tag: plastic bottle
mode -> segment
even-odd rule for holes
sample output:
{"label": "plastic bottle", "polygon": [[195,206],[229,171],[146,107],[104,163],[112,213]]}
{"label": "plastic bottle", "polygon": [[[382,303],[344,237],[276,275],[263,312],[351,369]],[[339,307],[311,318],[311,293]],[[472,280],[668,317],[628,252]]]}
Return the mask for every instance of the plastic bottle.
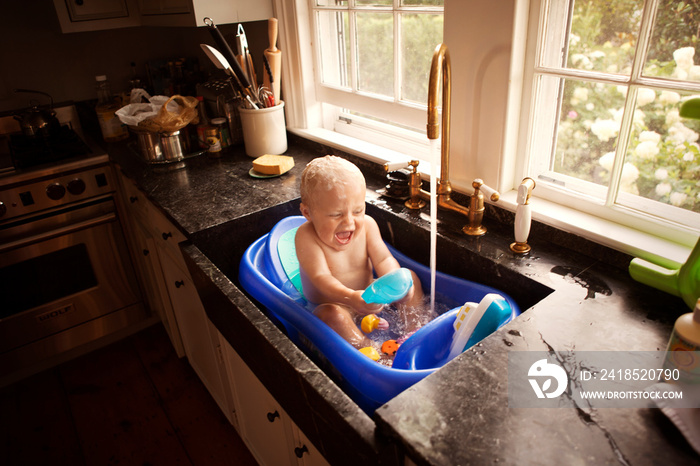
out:
{"label": "plastic bottle", "polygon": [[96,112],[103,136],[103,139],[107,142],[115,142],[126,139],[129,135],[127,129],[114,113],[122,106],[120,104],[111,92],[108,80],[105,75],[96,76],[96,84],[98,101],[96,107]]}
{"label": "plastic bottle", "polygon": [[[700,298],[698,298],[693,312],[681,315],[676,321],[668,344],[664,367],[666,369],[678,369],[680,372],[680,381],[687,383],[692,383],[696,384],[700,383],[700,359],[699,355],[700,347]],[[672,383],[675,380],[667,380]]]}
{"label": "plastic bottle", "polygon": [[207,113],[206,106],[203,96],[196,96],[199,102],[197,107],[199,114],[199,122],[197,126],[197,135],[200,148],[204,149],[208,149],[209,145],[207,142],[207,138],[206,134],[207,130],[212,127],[210,120]]}

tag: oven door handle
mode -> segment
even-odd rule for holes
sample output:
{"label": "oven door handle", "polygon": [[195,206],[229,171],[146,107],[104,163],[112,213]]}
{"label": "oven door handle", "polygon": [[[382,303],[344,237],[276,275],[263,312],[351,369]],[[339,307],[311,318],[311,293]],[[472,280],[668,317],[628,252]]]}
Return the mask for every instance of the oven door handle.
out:
{"label": "oven door handle", "polygon": [[107,223],[112,222],[116,220],[116,214],[113,212],[73,224],[60,227],[28,237],[13,241],[0,245],[0,253],[48,240],[54,238],[67,235],[75,232]]}

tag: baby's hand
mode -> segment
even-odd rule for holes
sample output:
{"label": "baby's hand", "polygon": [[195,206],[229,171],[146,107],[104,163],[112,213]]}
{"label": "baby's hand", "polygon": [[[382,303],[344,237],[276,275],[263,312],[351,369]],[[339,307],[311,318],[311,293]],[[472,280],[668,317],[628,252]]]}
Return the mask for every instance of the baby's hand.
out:
{"label": "baby's hand", "polygon": [[383,304],[371,304],[366,302],[362,299],[362,295],[363,291],[355,291],[350,297],[350,304],[359,314],[363,315],[370,314],[374,314],[378,312],[383,308]]}
{"label": "baby's hand", "polygon": [[406,295],[401,299],[395,302],[401,304],[410,302],[413,298],[415,291],[415,286],[411,286],[411,287]]}

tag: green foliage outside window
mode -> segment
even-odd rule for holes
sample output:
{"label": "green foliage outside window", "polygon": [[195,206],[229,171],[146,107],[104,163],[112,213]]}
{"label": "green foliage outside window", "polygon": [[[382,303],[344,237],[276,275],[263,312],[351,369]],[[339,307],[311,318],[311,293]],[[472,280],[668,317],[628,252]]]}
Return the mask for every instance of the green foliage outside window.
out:
{"label": "green foliage outside window", "polygon": [[[563,87],[556,147],[552,170],[601,185],[608,186],[618,143],[626,145],[620,184],[621,191],[700,213],[700,121],[679,118],[678,111],[683,94],[669,90],[638,88],[630,141],[618,140],[628,87],[580,80],[566,80]],[[575,2],[567,60],[567,67],[629,76],[637,40],[643,2],[634,0],[593,0]],[[682,81],[700,81],[700,65],[696,65],[695,51],[698,45],[698,26],[700,22],[700,4],[664,0],[659,7],[643,75]]]}

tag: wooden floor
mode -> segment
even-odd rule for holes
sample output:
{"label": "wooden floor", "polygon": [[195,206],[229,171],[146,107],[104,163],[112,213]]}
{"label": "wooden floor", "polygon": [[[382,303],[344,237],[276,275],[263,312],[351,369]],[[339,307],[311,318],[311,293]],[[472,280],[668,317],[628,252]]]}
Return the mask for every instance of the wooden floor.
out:
{"label": "wooden floor", "polygon": [[254,459],[185,359],[178,359],[162,325],[155,325],[131,337],[26,379],[0,390],[0,465],[256,465]]}

